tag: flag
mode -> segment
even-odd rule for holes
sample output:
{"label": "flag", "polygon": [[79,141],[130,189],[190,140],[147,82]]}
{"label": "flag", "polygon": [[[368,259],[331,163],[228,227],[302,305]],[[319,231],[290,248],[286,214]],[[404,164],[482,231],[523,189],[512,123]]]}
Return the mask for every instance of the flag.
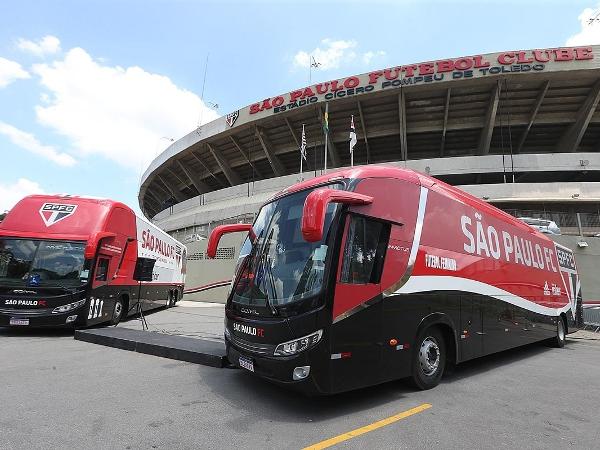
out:
{"label": "flag", "polygon": [[328,118],[328,106],[326,103],[326,107],[325,112],[323,117],[324,117],[323,129],[325,133],[328,133],[329,131]]}
{"label": "flag", "polygon": [[349,134],[350,142],[350,153],[352,156],[354,146],[356,145],[357,141],[356,133],[353,119],[353,115],[351,116],[350,135]]}
{"label": "flag", "polygon": [[302,130],[301,145],[300,147],[301,155],[304,160],[306,160],[306,140],[304,124],[303,123]]}

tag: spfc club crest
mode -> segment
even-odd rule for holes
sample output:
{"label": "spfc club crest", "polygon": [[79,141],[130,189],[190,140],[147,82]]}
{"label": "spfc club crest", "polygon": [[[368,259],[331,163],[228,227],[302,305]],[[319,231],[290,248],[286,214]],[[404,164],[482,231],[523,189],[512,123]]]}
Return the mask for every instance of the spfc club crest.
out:
{"label": "spfc club crest", "polygon": [[226,115],[226,123],[230,126],[228,127],[232,127],[238,118],[239,116],[239,110],[237,110],[233,112]]}
{"label": "spfc club crest", "polygon": [[569,249],[555,243],[555,247],[560,269],[560,272],[566,294],[570,303],[573,318],[575,318],[578,298],[580,289],[580,281],[575,263],[573,252]]}
{"label": "spfc club crest", "polygon": [[66,218],[74,214],[77,208],[77,205],[68,204],[50,203],[44,203],[40,209],[39,212],[46,226],[49,227]]}

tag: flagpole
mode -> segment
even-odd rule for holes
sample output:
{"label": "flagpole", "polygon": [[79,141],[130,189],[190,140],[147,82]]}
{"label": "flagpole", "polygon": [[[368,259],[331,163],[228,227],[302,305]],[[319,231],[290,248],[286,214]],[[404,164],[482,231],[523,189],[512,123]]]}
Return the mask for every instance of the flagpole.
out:
{"label": "flagpole", "polygon": [[[353,153],[352,141],[351,139],[349,144],[350,148],[351,162],[351,167],[353,167],[353,160],[354,162]],[[351,117],[351,127],[353,126],[353,114]],[[352,131],[352,127],[351,130],[351,134],[353,130]]]}
{"label": "flagpole", "polygon": [[[300,157],[300,181],[303,181],[302,172],[303,174],[303,161],[304,157],[302,148],[301,146]],[[303,125],[303,137],[304,135],[304,123]]]}
{"label": "flagpole", "polygon": [[302,124],[301,146],[300,147],[300,181],[303,181],[303,161],[306,157],[306,143],[305,128],[305,124]]}
{"label": "flagpole", "polygon": [[303,157],[301,152],[300,157],[300,181],[303,181],[302,172],[303,174]]}
{"label": "flagpole", "polygon": [[351,159],[351,167],[353,167],[354,163],[354,154],[353,150],[355,145],[356,145],[356,133],[354,125],[353,116],[352,114],[351,118],[350,131],[350,136],[349,147]]}
{"label": "flagpole", "polygon": [[325,111],[325,136],[324,157],[324,171],[328,170],[327,169],[328,147],[328,131],[329,133],[328,124],[328,102],[326,102]]}

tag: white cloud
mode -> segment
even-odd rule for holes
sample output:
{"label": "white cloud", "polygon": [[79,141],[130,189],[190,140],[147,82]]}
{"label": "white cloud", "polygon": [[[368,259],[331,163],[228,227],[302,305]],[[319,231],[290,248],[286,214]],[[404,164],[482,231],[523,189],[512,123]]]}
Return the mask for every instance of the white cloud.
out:
{"label": "white cloud", "polygon": [[358,45],[354,40],[340,40],[322,39],[323,48],[318,47],[311,51],[300,51],[296,53],[293,60],[294,66],[301,68],[308,68],[312,57],[320,64],[319,69],[326,70],[339,68],[342,63],[347,63],[352,61],[356,58],[356,54],[353,49]]}
{"label": "white cloud", "polygon": [[0,57],[0,88],[6,87],[9,84],[18,79],[25,79],[30,78],[29,73],[25,71],[19,63]]}
{"label": "white cloud", "polygon": [[591,45],[600,44],[600,22],[595,21],[590,24],[589,21],[598,11],[591,8],[585,8],[578,17],[581,28],[579,32],[567,39],[566,44],[568,46]]}
{"label": "white cloud", "polygon": [[44,99],[48,103],[35,107],[39,122],[52,128],[72,141],[72,145],[84,155],[97,154],[139,171],[140,163],[147,164],[155,157],[157,149],[166,143],[160,140],[165,136],[177,138],[196,128],[199,114],[205,123],[219,116],[213,109],[207,107],[196,94],[178,87],[167,77],[147,72],[139,67],[108,66],[93,58],[83,49],[75,48],[68,51],[64,59],[48,64],[35,65],[33,71],[40,76],[41,84],[48,90],[49,96]]}
{"label": "white cloud", "polygon": [[342,40],[322,39],[321,46],[317,47],[311,51],[300,50],[294,55],[293,62],[294,67],[308,69],[312,57],[319,65],[318,69],[325,70],[336,69],[343,65],[354,62],[358,59],[364,64],[370,64],[374,58],[385,56],[385,52],[380,50],[378,51],[367,51],[363,53],[357,52],[358,43],[353,40]]}
{"label": "white cloud", "polygon": [[371,63],[372,60],[380,57],[384,57],[386,54],[386,52],[381,50],[379,51],[368,51],[363,54],[362,57],[363,62],[367,65]]}
{"label": "white cloud", "polygon": [[60,41],[56,36],[47,35],[41,39],[36,42],[34,41],[23,39],[22,38],[17,41],[17,46],[20,50],[34,54],[35,56],[42,57],[46,55],[54,54],[60,52]]}
{"label": "white cloud", "polygon": [[0,121],[0,133],[8,137],[12,143],[26,150],[50,160],[51,161],[62,166],[72,166],[77,162],[74,158],[68,154],[57,151],[54,147],[42,144],[32,135],[4,122]]}
{"label": "white cloud", "polygon": [[21,178],[12,184],[4,184],[0,183],[0,212],[4,212],[6,210],[10,210],[19,200],[28,195],[45,193],[38,183],[25,178]]}

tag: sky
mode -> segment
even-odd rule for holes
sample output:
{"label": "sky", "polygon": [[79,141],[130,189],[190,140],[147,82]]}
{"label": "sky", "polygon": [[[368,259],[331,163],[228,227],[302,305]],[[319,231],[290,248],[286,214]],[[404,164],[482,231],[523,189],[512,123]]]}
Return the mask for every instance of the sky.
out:
{"label": "sky", "polygon": [[252,103],[308,85],[311,54],[321,64],[311,75],[314,83],[392,66],[498,51],[600,44],[600,3],[585,1],[428,1],[406,0],[368,1],[290,1],[111,0],[3,1],[0,17],[0,212],[9,209],[23,196],[34,193],[63,193],[118,199],[139,211],[137,196],[141,173],[163,149],[198,126]]}

